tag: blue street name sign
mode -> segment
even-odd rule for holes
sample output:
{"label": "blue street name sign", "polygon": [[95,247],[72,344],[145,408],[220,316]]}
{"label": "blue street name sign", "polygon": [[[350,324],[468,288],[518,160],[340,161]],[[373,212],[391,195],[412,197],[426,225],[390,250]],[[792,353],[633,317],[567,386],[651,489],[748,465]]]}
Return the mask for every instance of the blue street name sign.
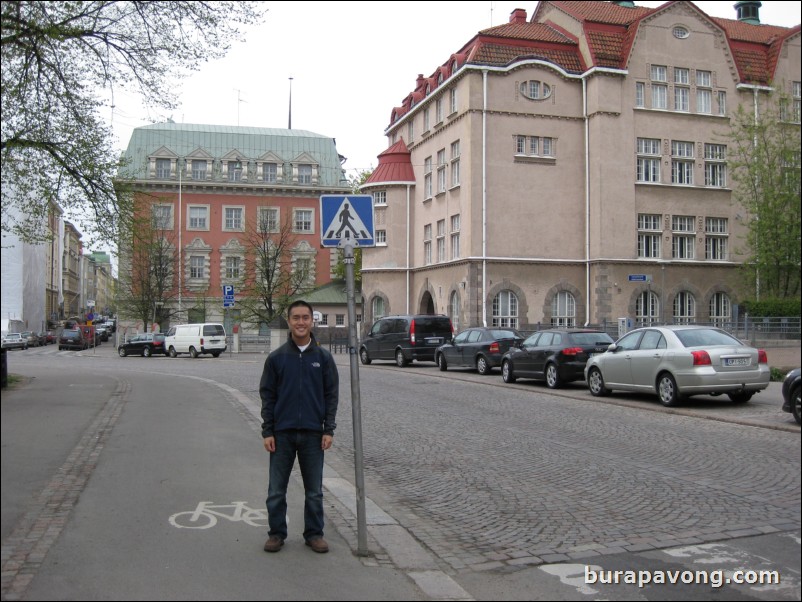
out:
{"label": "blue street name sign", "polygon": [[351,242],[361,247],[371,247],[375,245],[373,199],[371,195],[320,195],[321,247],[338,247],[347,242]]}
{"label": "blue street name sign", "polygon": [[651,276],[644,274],[628,274],[628,281],[633,282],[651,282]]}

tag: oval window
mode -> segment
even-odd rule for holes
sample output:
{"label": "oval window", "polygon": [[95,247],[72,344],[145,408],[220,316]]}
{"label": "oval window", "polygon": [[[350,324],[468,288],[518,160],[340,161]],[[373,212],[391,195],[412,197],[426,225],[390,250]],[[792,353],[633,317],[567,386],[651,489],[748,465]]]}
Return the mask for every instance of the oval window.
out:
{"label": "oval window", "polygon": [[551,94],[551,87],[547,84],[538,80],[523,81],[520,86],[521,94],[527,98],[534,100],[540,100],[548,98]]}
{"label": "oval window", "polygon": [[673,36],[679,39],[684,39],[689,37],[690,33],[686,27],[682,26],[675,26],[673,29]]}

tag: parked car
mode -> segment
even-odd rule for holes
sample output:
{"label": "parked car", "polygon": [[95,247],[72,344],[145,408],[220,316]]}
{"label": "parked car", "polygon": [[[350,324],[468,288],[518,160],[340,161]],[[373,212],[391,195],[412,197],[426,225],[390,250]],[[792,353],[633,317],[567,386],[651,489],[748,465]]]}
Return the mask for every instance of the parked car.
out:
{"label": "parked car", "polygon": [[800,375],[802,371],[798,368],[788,372],[782,384],[782,391],[784,402],[781,410],[792,413],[795,420],[802,426],[802,407],[800,407],[801,378]]}
{"label": "parked car", "polygon": [[450,320],[446,315],[400,315],[383,317],[375,321],[360,347],[360,358],[362,363],[368,365],[374,360],[394,360],[399,367],[404,367],[414,360],[425,361],[435,361],[435,352],[438,347],[452,338],[453,328]]}
{"label": "parked car", "polygon": [[476,327],[466,329],[454,336],[452,340],[438,347],[435,352],[435,361],[442,372],[449,368],[460,367],[475,368],[479,374],[485,375],[490,373],[492,369],[501,365],[502,356],[512,347],[522,342],[524,338],[517,330],[507,328]]}
{"label": "parked car", "polygon": [[44,332],[38,332],[36,334],[39,346],[46,346],[47,344],[47,340],[46,333]]}
{"label": "parked car", "polygon": [[209,354],[216,358],[227,350],[227,339],[224,326],[219,323],[196,323],[179,325],[171,327],[166,334],[166,340],[165,344],[170,357],[174,358],[183,353],[188,353],[193,359],[202,354]]}
{"label": "parked car", "polygon": [[605,331],[582,329],[555,329],[536,332],[525,340],[520,346],[509,350],[502,359],[502,376],[505,383],[513,383],[519,378],[529,378],[537,380],[544,380],[549,388],[557,388],[566,383],[584,379],[584,369],[589,358],[606,351],[613,340]]}
{"label": "parked car", "polygon": [[57,343],[58,339],[58,336],[55,330],[49,330],[45,332],[46,338],[46,343],[48,344],[52,344]]}
{"label": "parked car", "polygon": [[102,326],[96,327],[96,332],[99,337],[100,341],[106,342],[110,339],[109,331],[106,327]]}
{"label": "parked car", "polygon": [[59,346],[59,350],[72,349],[82,350],[87,349],[89,345],[84,336],[83,332],[80,328],[70,329],[64,328],[60,334],[58,342]]}
{"label": "parked car", "polygon": [[586,380],[593,396],[605,396],[615,389],[657,394],[664,406],[676,406],[684,397],[701,394],[718,395],[726,393],[733,402],[746,403],[755,393],[769,387],[770,375],[766,351],[746,345],[728,333],[717,328],[704,326],[665,326],[640,328],[624,335],[605,352],[590,359],[585,370]]}
{"label": "parked car", "polygon": [[28,341],[27,337],[23,337],[21,333],[9,333],[2,337],[2,349],[28,349]]}
{"label": "parked car", "polygon": [[118,353],[120,357],[125,357],[128,355],[139,355],[145,357],[150,357],[155,354],[167,355],[165,343],[165,335],[160,333],[142,333],[133,337],[118,347]]}
{"label": "parked car", "polygon": [[30,331],[26,331],[21,333],[22,337],[26,339],[29,347],[36,347],[39,345],[39,341],[38,337],[35,332]]}

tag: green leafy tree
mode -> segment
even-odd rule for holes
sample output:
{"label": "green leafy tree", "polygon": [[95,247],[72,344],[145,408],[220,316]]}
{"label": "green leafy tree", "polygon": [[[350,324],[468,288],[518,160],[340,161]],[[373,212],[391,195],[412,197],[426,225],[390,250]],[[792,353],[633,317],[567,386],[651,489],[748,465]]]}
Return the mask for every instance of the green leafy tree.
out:
{"label": "green leafy tree", "polygon": [[774,92],[760,104],[759,116],[741,105],[734,115],[730,134],[729,158],[735,197],[745,210],[748,228],[745,270],[749,290],[754,291],[757,299],[770,298],[791,298],[800,296],[800,225],[802,221],[800,213],[800,124],[799,105],[792,104],[793,99],[779,92]]}
{"label": "green leafy tree", "polygon": [[56,1],[2,1],[0,49],[2,56],[0,96],[2,100],[1,156],[3,180],[2,193],[2,228],[28,241],[46,241],[46,220],[49,203],[58,203],[86,234],[112,243],[115,239],[131,196],[113,182],[120,160],[114,148],[112,130],[100,114],[113,106],[114,95],[124,91],[140,95],[146,107],[169,110],[177,106],[175,80],[196,70],[205,61],[223,56],[234,40],[242,39],[238,26],[255,23],[264,10],[258,2],[162,1],[158,2]]}

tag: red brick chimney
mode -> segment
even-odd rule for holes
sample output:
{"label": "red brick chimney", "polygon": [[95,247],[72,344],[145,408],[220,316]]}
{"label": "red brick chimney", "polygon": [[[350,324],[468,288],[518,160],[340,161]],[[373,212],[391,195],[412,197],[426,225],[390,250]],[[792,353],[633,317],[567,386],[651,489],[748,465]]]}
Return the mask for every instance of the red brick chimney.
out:
{"label": "red brick chimney", "polygon": [[525,9],[518,8],[513,10],[510,14],[509,23],[527,23],[527,13]]}

